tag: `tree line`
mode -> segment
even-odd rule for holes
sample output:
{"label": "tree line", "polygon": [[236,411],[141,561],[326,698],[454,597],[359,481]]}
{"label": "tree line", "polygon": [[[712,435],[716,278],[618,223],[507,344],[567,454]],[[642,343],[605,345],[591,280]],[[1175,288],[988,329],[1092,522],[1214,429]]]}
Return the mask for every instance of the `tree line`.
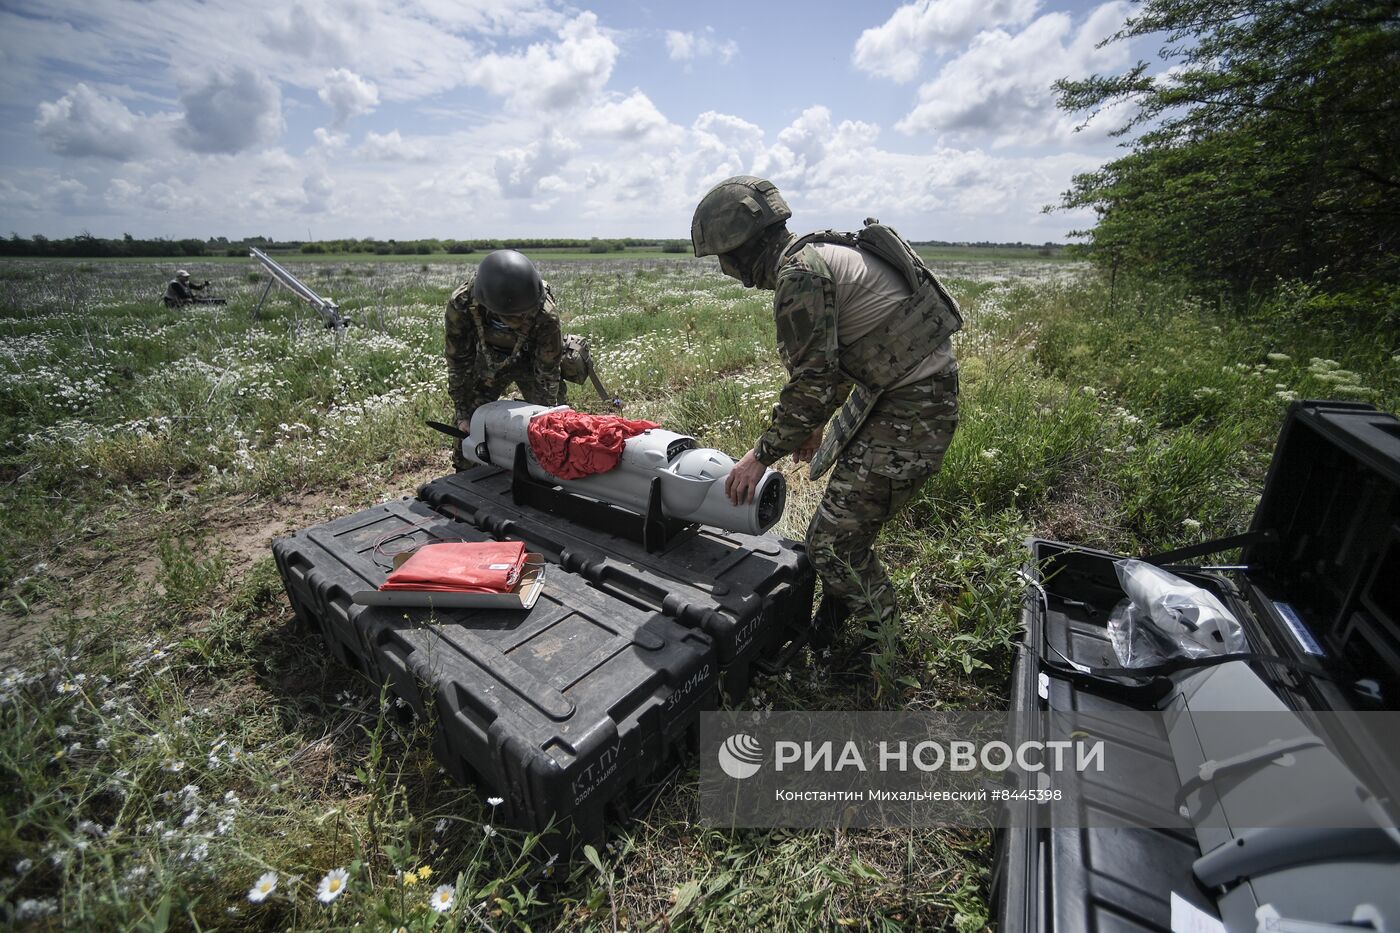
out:
{"label": "tree line", "polygon": [[1323,305],[1400,319],[1400,114],[1400,5],[1372,0],[1145,0],[1110,42],[1139,38],[1161,45],[1162,67],[1141,61],[1124,73],[1057,82],[1060,107],[1079,116],[1126,120],[1118,129],[1128,153],[1075,179],[1061,206],[1094,210],[1095,226],[1079,233],[1092,257],[1110,271],[1147,270],[1247,308],[1286,282],[1305,282]]}
{"label": "tree line", "polygon": [[384,255],[469,254],[506,248],[523,250],[566,249],[600,254],[634,248],[649,248],[671,253],[689,253],[690,240],[633,238],[492,238],[463,240],[430,238],[409,240],[356,238],[311,241],[289,240],[278,241],[261,235],[232,241],[226,237],[212,237],[208,239],[139,239],[127,234],[117,239],[100,238],[87,233],[68,238],[51,238],[36,234],[26,239],[13,232],[8,239],[0,239],[0,256],[89,258],[247,256],[249,247],[257,247],[269,253],[340,254],[363,253]]}

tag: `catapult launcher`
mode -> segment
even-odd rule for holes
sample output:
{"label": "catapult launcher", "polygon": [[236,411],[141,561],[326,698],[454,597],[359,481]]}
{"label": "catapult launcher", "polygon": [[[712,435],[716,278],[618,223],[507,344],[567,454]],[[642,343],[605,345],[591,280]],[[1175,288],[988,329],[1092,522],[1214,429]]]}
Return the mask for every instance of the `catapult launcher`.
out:
{"label": "catapult launcher", "polygon": [[259,249],[250,246],[250,257],[258,261],[267,271],[271,277],[260,298],[253,316],[256,318],[274,283],[280,283],[313,307],[324,322],[327,328],[342,330],[350,324],[349,318],[342,315],[337,304],[332,300],[324,298]]}

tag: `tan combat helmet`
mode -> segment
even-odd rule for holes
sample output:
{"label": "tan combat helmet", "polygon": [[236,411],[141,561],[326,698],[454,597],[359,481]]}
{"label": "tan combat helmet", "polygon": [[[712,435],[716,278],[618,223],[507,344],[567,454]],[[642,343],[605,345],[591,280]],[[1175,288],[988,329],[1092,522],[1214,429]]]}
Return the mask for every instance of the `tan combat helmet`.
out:
{"label": "tan combat helmet", "polygon": [[719,183],[702,198],[694,214],[691,233],[694,253],[697,257],[727,253],[737,248],[772,225],[780,223],[793,216],[790,209],[772,182],[753,176],[743,175],[729,178]]}

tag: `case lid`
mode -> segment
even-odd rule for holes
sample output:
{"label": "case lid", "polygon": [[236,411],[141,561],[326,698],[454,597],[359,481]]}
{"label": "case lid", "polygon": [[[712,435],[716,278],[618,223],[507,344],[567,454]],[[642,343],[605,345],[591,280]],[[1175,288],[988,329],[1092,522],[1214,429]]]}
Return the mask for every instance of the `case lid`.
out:
{"label": "case lid", "polygon": [[1366,691],[1372,686],[1381,706],[1400,709],[1400,419],[1362,403],[1300,400],[1289,408],[1250,531],[1273,532],[1271,538],[1245,546],[1242,557],[1254,582],[1299,654],[1330,663],[1343,662]]}

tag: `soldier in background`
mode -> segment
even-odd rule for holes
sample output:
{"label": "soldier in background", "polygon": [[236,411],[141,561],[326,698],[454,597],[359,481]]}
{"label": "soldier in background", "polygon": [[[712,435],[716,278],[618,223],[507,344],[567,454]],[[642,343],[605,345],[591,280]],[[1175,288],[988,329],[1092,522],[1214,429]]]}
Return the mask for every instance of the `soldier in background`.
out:
{"label": "soldier in background", "polygon": [[198,302],[202,299],[194,293],[208,287],[211,283],[207,280],[201,284],[190,283],[190,273],[183,269],[176,272],[176,277],[169,282],[162,300],[166,307],[176,307]]}
{"label": "soldier in background", "polygon": [[[812,622],[811,646],[821,655],[849,620],[864,630],[897,617],[895,589],[872,548],[880,529],[939,469],[958,422],[956,364],[949,337],[962,325],[958,306],[909,245],[890,229],[870,220],[860,234],[819,233],[795,238],[785,225],[792,212],[771,181],[739,175],[721,182],[700,201],[692,223],[692,241],[696,256],[717,255],[722,271],[747,286],[773,290],[778,349],[789,375],[766,430],[728,476],[725,490],[736,504],[748,502],[764,469],[790,453],[797,462],[811,461],[814,480],[834,466],[830,482],[806,532],[806,545],[823,585],[823,599]],[[835,660],[838,665],[859,661],[863,646]],[[830,435],[823,438],[826,422],[842,406]]]}
{"label": "soldier in background", "polygon": [[471,414],[479,405],[499,399],[512,382],[517,386],[524,402],[548,406],[566,403],[568,393],[560,372],[565,348],[555,301],[550,288],[529,258],[514,250],[498,250],[487,255],[472,275],[450,295],[445,315],[448,388],[455,410],[455,420],[460,431],[469,431]]}

